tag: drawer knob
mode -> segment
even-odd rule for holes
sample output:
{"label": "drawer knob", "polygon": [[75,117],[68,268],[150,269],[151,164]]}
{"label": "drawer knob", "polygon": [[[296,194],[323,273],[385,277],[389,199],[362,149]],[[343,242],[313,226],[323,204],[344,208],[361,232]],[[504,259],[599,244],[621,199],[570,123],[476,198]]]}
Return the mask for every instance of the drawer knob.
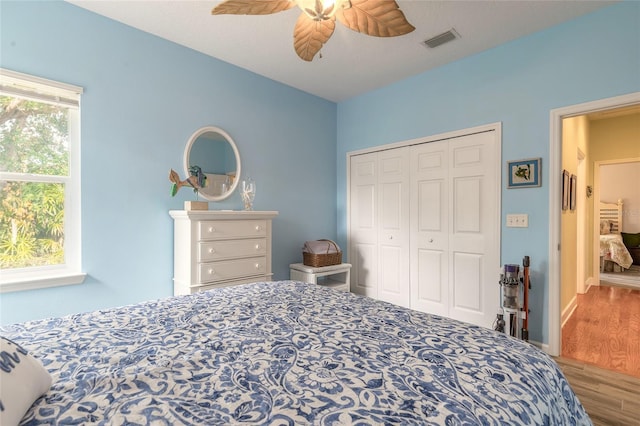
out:
{"label": "drawer knob", "polygon": [[433,238],[430,238],[429,241],[429,243],[432,243],[434,241]]}
{"label": "drawer knob", "polygon": [[255,228],[256,231],[259,231],[263,228],[259,225],[256,225]]}
{"label": "drawer knob", "polygon": [[215,253],[215,249],[213,248],[209,248],[209,250],[208,250],[210,254],[211,254]]}
{"label": "drawer knob", "polygon": [[208,228],[208,232],[213,233],[211,232],[215,232],[215,228],[211,226]]}
{"label": "drawer knob", "polygon": [[260,265],[261,267],[260,263],[256,263],[255,266],[256,269],[260,269]]}
{"label": "drawer knob", "polygon": [[260,244],[256,244],[255,247],[256,250],[259,250],[261,248]]}
{"label": "drawer knob", "polygon": [[209,275],[213,275],[215,271],[214,270],[213,268],[209,268],[208,271],[208,273]]}

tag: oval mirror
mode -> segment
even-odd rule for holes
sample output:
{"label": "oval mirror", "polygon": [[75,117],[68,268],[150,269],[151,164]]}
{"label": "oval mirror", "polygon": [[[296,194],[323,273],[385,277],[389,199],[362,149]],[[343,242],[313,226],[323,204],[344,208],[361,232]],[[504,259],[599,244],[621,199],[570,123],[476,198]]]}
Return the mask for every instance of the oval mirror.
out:
{"label": "oval mirror", "polygon": [[204,198],[210,201],[221,201],[230,196],[237,187],[241,170],[241,162],[237,147],[232,138],[222,129],[212,126],[207,126],[196,131],[190,138],[186,146],[184,154],[184,168],[185,176],[190,176],[190,169],[194,166],[199,166],[206,177],[204,188],[198,189],[198,193]]}

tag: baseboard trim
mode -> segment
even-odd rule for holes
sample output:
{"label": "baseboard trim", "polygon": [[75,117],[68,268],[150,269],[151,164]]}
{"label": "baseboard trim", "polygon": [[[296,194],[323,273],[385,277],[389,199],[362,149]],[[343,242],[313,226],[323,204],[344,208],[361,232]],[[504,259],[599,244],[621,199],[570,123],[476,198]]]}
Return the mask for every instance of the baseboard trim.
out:
{"label": "baseboard trim", "polygon": [[540,349],[544,352],[548,354],[549,354],[549,345],[541,342],[535,341],[529,341],[529,343],[535,346]]}
{"label": "baseboard trim", "polygon": [[585,293],[588,292],[589,288],[592,286],[598,286],[600,282],[596,282],[594,277],[590,277],[586,280],[585,285]]}
{"label": "baseboard trim", "polygon": [[565,326],[566,322],[570,319],[574,312],[577,307],[577,298],[578,297],[574,296],[568,305],[563,311],[561,317],[561,328]]}

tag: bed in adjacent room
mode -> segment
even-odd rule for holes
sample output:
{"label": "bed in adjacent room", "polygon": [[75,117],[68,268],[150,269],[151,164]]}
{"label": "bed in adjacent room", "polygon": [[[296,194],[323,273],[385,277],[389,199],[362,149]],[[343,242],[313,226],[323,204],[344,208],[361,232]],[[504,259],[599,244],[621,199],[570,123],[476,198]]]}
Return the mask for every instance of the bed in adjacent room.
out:
{"label": "bed in adjacent room", "polygon": [[600,202],[599,207],[600,229],[600,241],[599,245],[600,261],[600,267],[601,273],[609,269],[607,264],[611,264],[611,269],[615,272],[620,272],[624,269],[628,269],[633,264],[633,258],[624,243],[621,233],[623,222],[623,217],[622,213],[623,203],[621,199],[616,203],[608,203]]}
{"label": "bed in adjacent room", "polygon": [[536,347],[492,330],[410,310],[361,296],[295,281],[281,281],[248,284],[100,311],[0,327],[0,334],[21,346],[43,364],[52,378],[52,386],[28,409],[22,420],[22,424],[200,424],[431,424],[588,425],[592,423],[555,362]]}

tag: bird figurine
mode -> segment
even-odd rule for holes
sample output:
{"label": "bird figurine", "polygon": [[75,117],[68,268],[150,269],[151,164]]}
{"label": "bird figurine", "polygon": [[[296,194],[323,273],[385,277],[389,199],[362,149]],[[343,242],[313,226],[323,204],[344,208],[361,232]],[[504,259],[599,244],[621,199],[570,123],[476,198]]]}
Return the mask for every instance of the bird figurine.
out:
{"label": "bird figurine", "polygon": [[184,186],[189,186],[193,188],[194,192],[197,192],[198,189],[205,187],[206,183],[206,175],[204,174],[199,166],[190,166],[189,169],[190,176],[184,180],[181,180],[177,172],[171,169],[169,175],[169,180],[173,183],[171,189],[171,196],[175,196],[180,188]]}

